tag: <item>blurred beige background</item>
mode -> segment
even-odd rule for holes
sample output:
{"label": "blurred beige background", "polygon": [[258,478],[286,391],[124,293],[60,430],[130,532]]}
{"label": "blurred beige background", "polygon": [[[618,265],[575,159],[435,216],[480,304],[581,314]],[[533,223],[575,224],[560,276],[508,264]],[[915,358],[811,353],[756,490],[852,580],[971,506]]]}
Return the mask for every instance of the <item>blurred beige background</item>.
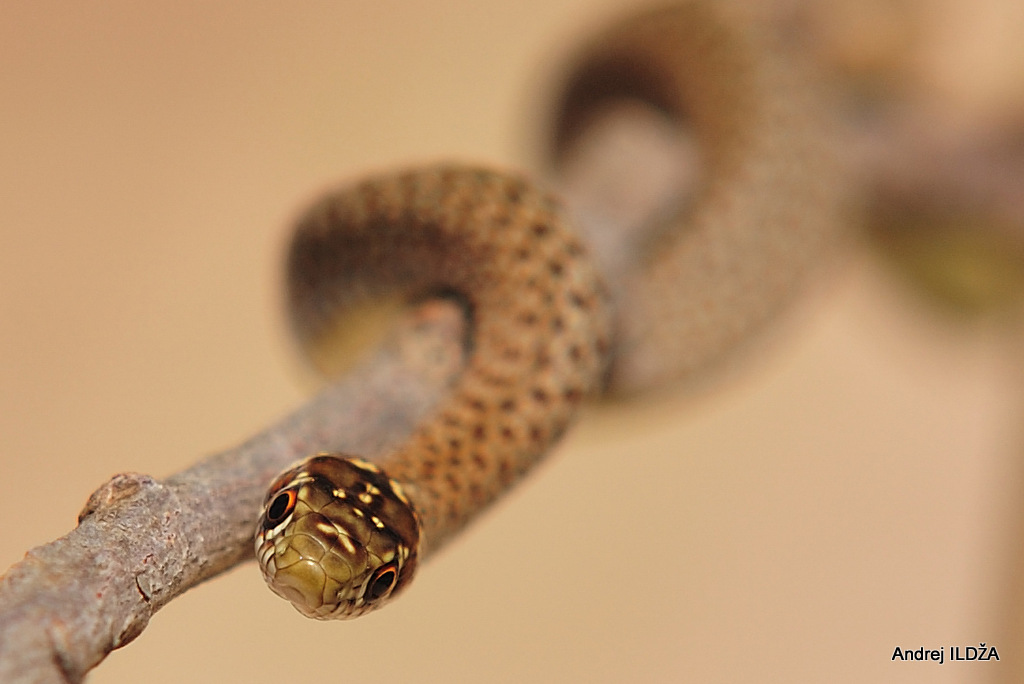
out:
{"label": "blurred beige background", "polygon": [[[893,647],[992,645],[1015,658],[997,638],[1019,484],[1022,393],[1013,384],[1013,346],[996,327],[953,328],[918,305],[881,266],[859,256],[832,286],[806,305],[768,355],[711,395],[592,410],[550,463],[427,568],[404,599],[380,613],[349,624],[309,622],[266,590],[251,563],[194,591],[162,610],[136,642],[110,656],[89,679],[96,684],[142,681],[696,681],[969,682],[982,680],[1000,664],[891,663]],[[275,6],[243,4],[3,3],[0,7],[0,393],[0,569],[71,528],[88,494],[115,472],[129,470],[164,476],[245,438],[303,401],[309,392],[284,329],[278,292],[280,256],[291,216],[322,187],[373,169],[446,156],[524,166],[545,83],[572,41],[629,5],[624,0],[392,1]],[[931,87],[971,116],[1000,107],[1010,86],[1020,89],[1020,8],[1014,0],[933,1]]]}

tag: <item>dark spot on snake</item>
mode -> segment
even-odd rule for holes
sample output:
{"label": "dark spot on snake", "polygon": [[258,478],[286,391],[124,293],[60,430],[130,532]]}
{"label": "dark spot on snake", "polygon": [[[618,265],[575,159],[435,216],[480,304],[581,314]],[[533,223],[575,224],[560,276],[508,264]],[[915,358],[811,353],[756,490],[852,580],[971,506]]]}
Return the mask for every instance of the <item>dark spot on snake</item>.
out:
{"label": "dark spot on snake", "polygon": [[525,261],[530,259],[532,254],[530,250],[525,247],[521,247],[516,250],[516,255],[521,261]]}
{"label": "dark spot on snake", "polygon": [[546,391],[540,388],[534,388],[531,393],[533,399],[539,403],[543,404],[547,404],[549,400],[549,396]]}
{"label": "dark spot on snake", "polygon": [[582,400],[582,392],[577,388],[569,388],[564,391],[564,397],[569,403],[575,404]]}
{"label": "dark spot on snake", "polygon": [[518,320],[525,325],[531,326],[536,324],[538,320],[537,315],[533,312],[525,312],[519,315]]}
{"label": "dark spot on snake", "polygon": [[517,183],[513,185],[509,185],[506,189],[506,197],[510,202],[515,203],[519,202],[522,198],[523,188],[521,184]]}
{"label": "dark spot on snake", "polygon": [[479,441],[483,441],[486,437],[486,431],[484,425],[479,424],[474,427],[473,432],[473,438]]}
{"label": "dark spot on snake", "polygon": [[583,350],[579,345],[575,344],[569,348],[569,355],[572,360],[576,362],[580,361],[583,357]]}
{"label": "dark spot on snake", "polygon": [[450,438],[448,442],[450,449],[457,450],[461,448],[462,444],[461,440],[454,438]]}
{"label": "dark spot on snake", "polygon": [[572,305],[578,308],[585,309],[590,307],[590,300],[577,292],[571,292],[569,295],[569,300]]}
{"label": "dark spot on snake", "polygon": [[564,267],[562,263],[555,261],[551,261],[548,265],[549,270],[552,275],[556,277],[560,276],[564,271]]}
{"label": "dark spot on snake", "polygon": [[446,474],[445,478],[449,486],[453,491],[457,492],[461,490],[462,484],[460,480],[456,477],[454,473],[450,472]]}
{"label": "dark spot on snake", "polygon": [[541,223],[537,223],[532,226],[532,231],[535,236],[539,238],[542,238],[546,236],[551,232],[550,227]]}
{"label": "dark spot on snake", "polygon": [[532,425],[530,428],[530,439],[535,443],[539,443],[541,440],[543,435],[543,431],[540,426]]}
{"label": "dark spot on snake", "polygon": [[474,452],[471,457],[472,460],[476,468],[480,470],[486,470],[487,465],[486,461],[482,455],[478,452]]}
{"label": "dark spot on snake", "polygon": [[505,412],[512,412],[516,410],[516,401],[513,399],[504,399],[499,406],[500,409]]}
{"label": "dark spot on snake", "polygon": [[370,602],[375,601],[387,595],[393,588],[397,580],[397,564],[392,562],[377,569],[368,584],[365,596],[365,601]]}
{"label": "dark spot on snake", "polygon": [[501,428],[501,437],[507,441],[514,441],[515,437],[514,431],[509,426],[505,426]]}
{"label": "dark spot on snake", "polygon": [[552,320],[551,324],[552,330],[558,333],[562,332],[565,328],[565,324],[564,319],[560,316],[556,316]]}

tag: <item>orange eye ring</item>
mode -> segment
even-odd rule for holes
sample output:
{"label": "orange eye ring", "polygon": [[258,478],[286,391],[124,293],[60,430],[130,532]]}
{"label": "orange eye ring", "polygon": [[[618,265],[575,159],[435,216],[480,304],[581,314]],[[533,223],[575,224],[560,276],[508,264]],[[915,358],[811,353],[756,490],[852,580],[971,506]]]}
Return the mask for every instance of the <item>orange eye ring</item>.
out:
{"label": "orange eye ring", "polygon": [[267,507],[265,515],[265,527],[273,527],[280,523],[294,510],[297,500],[297,496],[295,490],[291,489],[287,489],[278,493]]}
{"label": "orange eye ring", "polygon": [[391,562],[379,568],[375,571],[368,584],[364,599],[369,603],[377,600],[388,594],[394,587],[397,582],[398,574],[397,563]]}

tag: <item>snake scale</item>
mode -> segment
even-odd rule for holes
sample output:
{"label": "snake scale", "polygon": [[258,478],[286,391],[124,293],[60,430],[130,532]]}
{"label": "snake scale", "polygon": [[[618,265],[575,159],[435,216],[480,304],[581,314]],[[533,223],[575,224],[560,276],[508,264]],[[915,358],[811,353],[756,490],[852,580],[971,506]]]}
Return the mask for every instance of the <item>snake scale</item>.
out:
{"label": "snake scale", "polygon": [[449,298],[461,307],[468,322],[464,371],[450,393],[403,445],[373,463],[349,454],[317,454],[282,473],[270,487],[256,531],[256,555],[269,586],[307,616],[324,619],[355,617],[382,605],[408,585],[417,567],[527,472],[563,434],[584,398],[608,391],[632,392],[697,371],[741,342],[781,307],[836,230],[839,166],[829,153],[813,86],[759,31],[756,18],[732,3],[694,0],[667,8],[644,11],[594,38],[569,75],[553,128],[555,166],[604,105],[625,99],[640,100],[692,132],[700,147],[704,173],[698,187],[662,221],[619,245],[629,266],[614,274],[606,288],[586,241],[572,230],[558,200],[524,177],[467,165],[438,165],[373,178],[324,196],[300,219],[288,256],[289,302],[298,337],[310,344],[349,312],[378,297],[398,295],[411,305],[432,297]]}

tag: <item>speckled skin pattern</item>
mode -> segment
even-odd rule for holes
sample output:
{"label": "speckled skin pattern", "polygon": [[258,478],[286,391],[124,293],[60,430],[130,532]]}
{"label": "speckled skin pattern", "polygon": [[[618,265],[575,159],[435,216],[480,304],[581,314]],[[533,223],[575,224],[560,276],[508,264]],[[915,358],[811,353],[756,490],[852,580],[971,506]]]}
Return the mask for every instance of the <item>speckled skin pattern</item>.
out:
{"label": "speckled skin pattern", "polygon": [[[412,301],[433,295],[455,298],[466,311],[470,329],[465,370],[431,419],[419,426],[405,444],[378,463],[420,521],[418,539],[395,533],[396,540],[413,549],[413,560],[440,547],[541,458],[561,435],[584,398],[598,390],[610,348],[610,312],[607,294],[581,243],[566,226],[555,201],[519,177],[469,167],[439,166],[369,180],[321,199],[300,222],[289,255],[292,310],[299,333],[313,338],[327,321],[369,297],[399,292]],[[326,575],[311,567],[328,555],[325,542],[297,554],[289,539],[305,545],[314,534],[300,506],[293,512],[270,511],[280,491],[294,486],[285,475],[272,487],[257,532],[257,554],[269,583],[289,583],[290,589],[275,589],[313,617],[350,617],[365,611],[361,596],[378,565],[358,552],[351,554],[355,568],[344,570],[344,586],[323,600]],[[363,546],[350,524],[334,519],[337,529],[324,528],[329,537],[343,536]],[[318,586],[297,592],[300,572]],[[374,602],[379,606],[409,579],[400,573],[401,583]],[[394,533],[394,525],[382,519],[381,534]],[[371,505],[382,495],[368,489],[365,496]],[[378,552],[375,558],[388,562],[392,549]],[[292,476],[309,471],[300,464]]]}
{"label": "speckled skin pattern", "polygon": [[[521,178],[476,168],[441,166],[372,179],[323,198],[301,220],[289,254],[290,302],[299,337],[313,341],[330,322],[370,298],[397,293],[410,302],[432,296],[450,297],[463,307],[469,326],[465,372],[433,414],[400,447],[365,471],[370,480],[383,476],[390,486],[368,483],[339,497],[363,509],[338,515],[324,496],[339,488],[324,473],[335,467],[323,460],[288,471],[271,488],[257,532],[257,555],[269,584],[312,617],[352,617],[381,605],[406,585],[417,562],[450,539],[542,457],[565,430],[583,398],[600,390],[634,391],[696,371],[723,354],[776,313],[837,225],[836,165],[819,143],[825,137],[812,101],[804,102],[800,75],[757,36],[756,21],[728,2],[696,1],[634,17],[596,39],[569,78],[553,144],[556,159],[605,102],[629,96],[650,103],[693,132],[702,150],[703,183],[660,229],[631,245],[627,271],[613,274],[616,290],[608,294],[581,241],[565,224],[555,201]],[[374,512],[388,508],[406,510],[397,524]],[[359,460],[335,466],[346,473],[364,467]],[[405,523],[411,515],[419,522],[414,534]],[[335,553],[339,541],[355,551]],[[316,484],[303,494],[297,481]]]}

